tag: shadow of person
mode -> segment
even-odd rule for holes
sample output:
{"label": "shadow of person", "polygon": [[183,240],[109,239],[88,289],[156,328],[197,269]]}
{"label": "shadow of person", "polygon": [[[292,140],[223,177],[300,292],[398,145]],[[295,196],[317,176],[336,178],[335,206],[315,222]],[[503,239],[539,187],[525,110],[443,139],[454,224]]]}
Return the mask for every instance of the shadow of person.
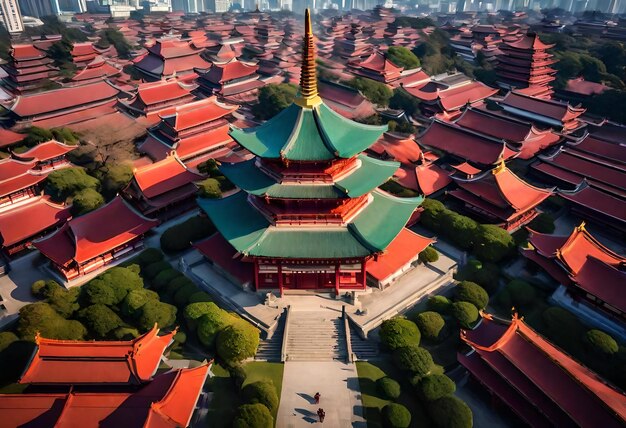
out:
{"label": "shadow of person", "polygon": [[317,414],[309,410],[300,408],[296,408],[295,411],[303,415],[303,419],[304,421],[312,424],[317,422],[318,421],[317,416]]}
{"label": "shadow of person", "polygon": [[308,394],[302,393],[297,393],[297,395],[304,399],[310,404],[315,404],[315,401],[314,397]]}

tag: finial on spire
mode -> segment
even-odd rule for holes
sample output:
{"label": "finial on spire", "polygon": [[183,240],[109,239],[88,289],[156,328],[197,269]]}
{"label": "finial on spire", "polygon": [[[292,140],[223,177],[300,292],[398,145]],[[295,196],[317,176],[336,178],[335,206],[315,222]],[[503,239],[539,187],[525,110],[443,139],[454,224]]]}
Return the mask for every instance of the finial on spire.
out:
{"label": "finial on spire", "polygon": [[303,41],[300,87],[300,95],[295,99],[296,104],[302,107],[309,108],[319,105],[322,101],[318,93],[317,85],[316,66],[315,49],[309,8],[305,9],[305,32]]}
{"label": "finial on spire", "polygon": [[585,228],[586,224],[585,221],[580,222],[582,223],[575,229],[579,232],[583,232],[587,229]]}

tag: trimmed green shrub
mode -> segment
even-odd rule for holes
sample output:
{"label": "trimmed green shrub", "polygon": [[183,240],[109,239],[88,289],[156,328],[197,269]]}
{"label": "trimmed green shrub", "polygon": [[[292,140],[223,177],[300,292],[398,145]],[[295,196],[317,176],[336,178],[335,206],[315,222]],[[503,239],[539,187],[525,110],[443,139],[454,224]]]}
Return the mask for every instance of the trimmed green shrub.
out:
{"label": "trimmed green shrub", "polygon": [[515,279],[510,281],[498,295],[498,299],[503,307],[510,307],[523,308],[529,306],[535,301],[536,295],[535,288],[528,283],[522,280]]}
{"label": "trimmed green shrub", "polygon": [[132,340],[140,335],[139,331],[135,328],[127,327],[118,327],[112,332],[112,336],[117,340],[126,341]]}
{"label": "trimmed green shrub", "polygon": [[191,295],[188,300],[189,304],[193,303],[202,302],[213,302],[213,300],[211,296],[207,293],[203,291],[197,291]]}
{"label": "trimmed green shrub", "polygon": [[392,350],[411,345],[419,345],[421,337],[420,331],[414,323],[406,318],[396,317],[382,322],[380,330],[380,338],[382,343],[387,349]]}
{"label": "trimmed green shrub", "polygon": [[152,284],[155,289],[160,289],[164,287],[170,283],[174,279],[182,276],[181,272],[171,268],[166,270],[162,271],[152,280]]}
{"label": "trimmed green shrub", "polygon": [[141,307],[141,313],[138,320],[139,327],[144,331],[148,331],[156,324],[162,329],[173,325],[176,319],[177,308],[172,305],[158,301],[154,301],[150,300]]}
{"label": "trimmed green shrub", "polygon": [[163,260],[148,264],[144,270],[144,276],[149,280],[153,279],[160,273],[164,271],[172,269],[172,265],[168,262]]}
{"label": "trimmed green shrub", "polygon": [[420,66],[420,62],[416,55],[412,51],[405,47],[397,46],[390,46],[387,51],[387,56],[390,61],[396,65],[402,67],[406,69],[412,69],[416,68]]}
{"label": "trimmed green shrub", "polygon": [[43,298],[45,297],[45,291],[47,283],[47,281],[45,280],[36,280],[31,286],[31,294],[36,297]]}
{"label": "trimmed green shrub", "polygon": [[447,210],[444,204],[439,201],[427,198],[422,202],[421,206],[424,210],[420,217],[420,222],[426,227],[433,231],[438,232],[442,230],[441,221],[443,216]]}
{"label": "trimmed green shrub", "polygon": [[196,329],[199,318],[206,314],[217,314],[212,316],[216,316],[223,317],[222,312],[230,316],[227,312],[218,307],[215,303],[211,302],[195,302],[197,303],[192,303],[186,306],[184,310],[184,317],[187,322],[188,327],[192,330]]}
{"label": "trimmed green shrub", "polygon": [[459,214],[453,211],[447,210],[446,212],[440,215],[440,222],[442,229],[451,241],[461,248],[468,249],[472,247],[479,226],[477,222],[470,218]]}
{"label": "trimmed green shrub", "polygon": [[19,338],[13,332],[7,331],[3,331],[5,332],[0,332],[0,352],[7,348],[10,344],[19,340]]}
{"label": "trimmed green shrub", "polygon": [[456,302],[452,304],[451,315],[458,321],[461,326],[466,328],[470,328],[473,323],[476,322],[479,316],[478,309],[472,303],[466,302]]}
{"label": "trimmed green shrub", "polygon": [[379,378],[376,382],[377,388],[383,395],[386,398],[393,400],[397,399],[401,393],[401,388],[399,383],[393,379],[389,377],[385,376],[386,377]]}
{"label": "trimmed green shrub", "polygon": [[441,428],[471,428],[473,425],[473,418],[472,411],[466,403],[454,396],[447,396],[431,402],[428,408],[431,418],[436,427]]}
{"label": "trimmed green shrub", "polygon": [[109,283],[95,279],[94,279],[81,287],[81,298],[87,305],[102,304],[108,306],[116,305],[118,302],[115,292]]}
{"label": "trimmed green shrub", "polygon": [[245,403],[254,404],[258,403],[264,405],[273,414],[277,412],[279,404],[279,399],[275,388],[272,381],[264,380],[250,383],[243,388],[242,392]]}
{"label": "trimmed green shrub", "polygon": [[588,350],[593,354],[605,356],[612,355],[618,352],[619,347],[615,339],[605,332],[596,329],[592,329],[587,331],[584,337],[584,342]]}
{"label": "trimmed green shrub", "polygon": [[214,233],[216,230],[213,224],[207,217],[201,216],[194,216],[183,222],[175,225],[165,231],[161,236],[160,240],[161,248],[166,252],[176,252],[191,248],[191,243],[207,237]]}
{"label": "trimmed green shrub", "polygon": [[233,423],[233,428],[273,428],[274,424],[273,418],[267,407],[261,404],[245,404],[238,407]]}
{"label": "trimmed green shrub", "polygon": [[136,263],[143,267],[147,267],[147,266],[158,262],[163,260],[164,255],[160,249],[154,248],[148,248],[143,251],[137,256],[132,260]]}
{"label": "trimmed green shrub", "polygon": [[100,182],[95,178],[88,175],[84,168],[78,167],[60,169],[53,171],[47,176],[46,183],[46,192],[50,194],[55,200],[62,201],[82,190],[88,188],[98,190],[100,186]]}
{"label": "trimmed green shrub", "polygon": [[432,246],[428,246],[423,250],[419,253],[419,260],[423,263],[431,263],[436,262],[439,258],[439,254],[436,249],[435,250]]}
{"label": "trimmed green shrub", "polygon": [[245,370],[242,365],[238,364],[228,367],[227,367],[230,377],[234,384],[237,390],[241,390],[245,381],[247,377],[247,374]]}
{"label": "trimmed green shrub", "polygon": [[77,340],[83,340],[87,332],[86,328],[79,321],[73,320],[68,320],[59,315],[49,303],[38,302],[37,303],[26,305],[21,308],[19,312],[20,316],[17,325],[16,332],[20,338],[24,340],[33,341],[38,331],[42,337],[54,339]]}
{"label": "trimmed green shrub", "polygon": [[586,330],[580,320],[575,315],[563,308],[555,306],[546,309],[542,314],[542,319],[546,335],[556,344],[566,349],[580,349],[581,339]]}
{"label": "trimmed green shrub", "polygon": [[411,421],[411,414],[408,409],[404,406],[400,404],[395,403],[391,403],[384,406],[382,410],[383,423],[386,428],[409,428]]}
{"label": "trimmed green shrub", "polygon": [[180,288],[174,295],[174,301],[177,307],[183,307],[189,303],[189,299],[191,295],[192,295],[198,291],[198,289],[195,284],[189,283]]}
{"label": "trimmed green shrub", "polygon": [[185,276],[181,274],[180,276],[176,277],[169,282],[165,288],[161,291],[161,295],[165,296],[168,300],[173,300],[177,292],[182,288],[186,286],[191,285],[196,289],[194,283],[190,279]]}
{"label": "trimmed green shrub", "polygon": [[394,362],[399,369],[412,372],[417,376],[425,376],[431,373],[434,367],[435,366],[431,355],[427,350],[416,345],[412,345],[400,348],[399,348],[394,351],[393,358]]}
{"label": "trimmed green shrub", "polygon": [[422,378],[415,387],[419,397],[423,400],[428,401],[433,401],[446,396],[453,395],[456,390],[456,385],[449,377],[443,374],[432,374]]}
{"label": "trimmed green shrub", "polygon": [[71,211],[74,216],[79,216],[85,214],[98,208],[102,206],[105,202],[103,196],[99,192],[92,188],[87,188],[77,192],[73,197],[72,202],[72,206]]}
{"label": "trimmed green shrub", "polygon": [[484,309],[487,305],[489,301],[489,296],[487,292],[481,287],[477,284],[473,282],[467,281],[463,281],[458,284],[455,288],[455,301],[462,301],[471,303],[479,309]]}
{"label": "trimmed green shrub", "polygon": [[[109,269],[89,282],[90,285],[99,284],[108,287],[113,291],[114,297],[113,304],[118,304],[124,299],[130,290],[143,289],[143,280],[139,274],[140,269],[138,265],[134,264],[124,267],[117,266]],[[98,303],[108,304],[104,302],[92,302],[93,304]]]}
{"label": "trimmed green shrub", "polygon": [[77,302],[80,291],[80,288],[76,287],[69,290],[59,285],[52,280],[46,287],[46,293],[47,301],[58,314],[65,318],[70,318],[80,307]]}
{"label": "trimmed green shrub", "polygon": [[199,317],[197,321],[197,333],[199,341],[205,346],[209,348],[213,348],[218,334],[225,328],[234,322],[234,318],[218,307],[217,310],[212,310]]}
{"label": "trimmed green shrub", "polygon": [[187,338],[186,333],[182,331],[178,331],[174,336],[173,341],[178,344],[182,344],[186,343]]}
{"label": "trimmed green shrub", "polygon": [[427,308],[432,311],[437,312],[441,314],[445,314],[449,312],[451,308],[452,303],[447,297],[440,295],[430,296],[427,302]]}
{"label": "trimmed green shrub", "polygon": [[121,313],[126,316],[137,317],[141,314],[141,307],[149,301],[159,301],[159,295],[154,291],[142,288],[142,289],[131,290],[126,296],[122,302],[120,308]]}
{"label": "trimmed green shrub", "polygon": [[199,183],[199,193],[200,197],[215,199],[220,198],[222,194],[218,180],[214,178],[207,178]]}
{"label": "trimmed green shrub", "polygon": [[476,231],[473,249],[476,256],[482,260],[496,263],[505,258],[512,252],[515,247],[515,243],[512,237],[506,230],[494,225],[479,225]]}
{"label": "trimmed green shrub", "polygon": [[238,321],[226,327],[218,334],[216,342],[217,353],[223,360],[229,364],[237,363],[255,355],[259,344],[259,332],[255,327],[244,321]]}
{"label": "trimmed green shrub", "polygon": [[445,326],[445,321],[439,313],[432,311],[426,311],[417,315],[415,322],[423,338],[433,341],[437,341],[441,338],[440,336]]}
{"label": "trimmed green shrub", "polygon": [[119,316],[108,307],[102,304],[95,304],[82,309],[78,312],[78,316],[91,334],[97,337],[102,338],[106,337],[108,333],[123,325],[123,322]]}

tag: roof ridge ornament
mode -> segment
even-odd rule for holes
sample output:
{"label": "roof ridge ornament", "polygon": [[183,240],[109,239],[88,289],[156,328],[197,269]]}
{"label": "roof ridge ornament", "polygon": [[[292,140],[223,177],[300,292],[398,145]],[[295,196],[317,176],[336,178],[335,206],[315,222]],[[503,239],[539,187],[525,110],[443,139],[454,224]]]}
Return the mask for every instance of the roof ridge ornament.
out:
{"label": "roof ridge ornament", "polygon": [[496,175],[500,173],[506,169],[506,165],[504,159],[500,159],[500,161],[498,165],[492,170],[493,175]]}
{"label": "roof ridge ornament", "polygon": [[309,8],[305,9],[305,33],[303,39],[303,45],[300,84],[300,93],[294,102],[299,106],[306,108],[312,108],[322,103],[322,100],[318,94],[316,68],[315,48]]}

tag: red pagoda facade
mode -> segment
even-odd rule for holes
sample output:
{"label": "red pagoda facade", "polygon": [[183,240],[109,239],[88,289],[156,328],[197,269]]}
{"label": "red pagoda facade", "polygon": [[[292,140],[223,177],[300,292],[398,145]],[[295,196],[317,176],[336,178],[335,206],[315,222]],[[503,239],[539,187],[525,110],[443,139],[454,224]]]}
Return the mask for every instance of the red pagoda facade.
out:
{"label": "red pagoda facade", "polygon": [[547,50],[555,46],[543,43],[536,34],[530,32],[515,42],[504,42],[500,44],[499,48],[502,53],[497,57],[496,71],[499,85],[507,89],[526,88],[535,96],[545,98],[550,98],[553,92],[550,83],[555,80],[556,69],[552,68],[553,64],[557,62]]}
{"label": "red pagoda facade", "polygon": [[9,61],[2,66],[8,75],[3,82],[16,94],[22,94],[38,90],[43,85],[58,76],[59,72],[58,68],[53,66],[53,60],[47,56],[45,52],[39,49],[32,44],[17,44],[12,46]]}

